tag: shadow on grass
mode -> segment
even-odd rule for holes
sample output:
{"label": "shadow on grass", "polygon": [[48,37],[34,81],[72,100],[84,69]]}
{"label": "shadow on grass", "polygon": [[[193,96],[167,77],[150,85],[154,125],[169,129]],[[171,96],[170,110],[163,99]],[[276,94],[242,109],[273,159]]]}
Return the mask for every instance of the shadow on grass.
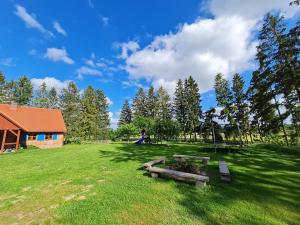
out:
{"label": "shadow on grass", "polygon": [[[177,182],[176,187],[178,191],[183,197],[177,202],[186,208],[190,214],[202,220],[205,219],[208,224],[225,224],[230,223],[234,220],[239,223],[254,224],[268,223],[266,220],[280,219],[280,212],[274,211],[282,206],[288,209],[299,215],[300,211],[300,203],[299,199],[300,193],[300,151],[284,151],[277,147],[272,146],[260,145],[249,147],[245,150],[229,153],[223,151],[214,153],[214,149],[206,146],[188,144],[160,145],[144,145],[138,146],[131,144],[125,144],[123,145],[117,145],[117,152],[103,150],[99,151],[101,157],[109,157],[112,161],[117,162],[135,161],[142,164],[155,158],[163,156],[170,160],[174,154],[183,154],[192,155],[209,156],[211,160],[208,166],[210,180],[208,188],[203,190],[199,190],[189,184]],[[229,184],[221,183],[219,179],[218,165],[217,161],[224,158],[228,163],[232,176],[233,181]],[[258,207],[258,211],[243,209],[235,211],[231,211],[229,216],[223,218],[229,208],[238,202],[245,202],[250,205]],[[286,217],[283,221],[289,224],[298,224],[293,219]],[[157,182],[168,182],[168,179],[158,179]],[[143,171],[140,171],[144,176],[150,176]]]}

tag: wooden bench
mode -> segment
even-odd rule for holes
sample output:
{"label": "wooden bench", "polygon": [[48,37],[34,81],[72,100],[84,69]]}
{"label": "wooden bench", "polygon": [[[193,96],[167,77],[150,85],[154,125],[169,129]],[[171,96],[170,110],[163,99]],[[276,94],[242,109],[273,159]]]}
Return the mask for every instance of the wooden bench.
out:
{"label": "wooden bench", "polygon": [[163,156],[162,158],[154,160],[151,161],[144,164],[143,165],[144,168],[146,169],[153,166],[153,165],[161,163],[165,163],[165,159]]}
{"label": "wooden bench", "polygon": [[174,179],[182,181],[195,182],[196,187],[201,188],[205,187],[207,182],[209,181],[209,177],[200,175],[183,172],[179,171],[161,168],[155,167],[149,166],[151,167],[147,167],[147,169],[150,173],[151,171],[151,175],[153,178],[157,178],[159,174],[163,174]]}
{"label": "wooden bench", "polygon": [[227,165],[225,161],[219,161],[219,167],[220,177],[222,181],[230,182],[231,180],[230,173]]}
{"label": "wooden bench", "polygon": [[210,157],[193,156],[189,155],[173,155],[173,157],[180,160],[184,158],[188,158],[202,160],[202,163],[205,165],[207,165],[209,160],[210,160]]}

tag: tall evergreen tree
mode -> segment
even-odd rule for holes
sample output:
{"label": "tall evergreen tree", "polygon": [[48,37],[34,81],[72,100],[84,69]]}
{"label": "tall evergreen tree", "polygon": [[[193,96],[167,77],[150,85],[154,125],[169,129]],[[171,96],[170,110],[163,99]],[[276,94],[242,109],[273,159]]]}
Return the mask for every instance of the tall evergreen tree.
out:
{"label": "tall evergreen tree", "polygon": [[132,106],[134,118],[139,117],[147,117],[147,97],[143,88],[139,88],[139,89],[136,95],[133,100],[133,104]]}
{"label": "tall evergreen tree", "polygon": [[229,85],[228,81],[224,78],[223,79],[223,75],[219,73],[220,74],[217,74],[215,78],[215,82],[214,89],[215,87],[216,98],[218,105],[218,106],[222,107],[221,113],[220,115],[220,119],[224,120],[226,119],[232,126],[233,124],[233,117],[232,98],[233,98],[232,95]]}
{"label": "tall evergreen tree", "polygon": [[88,140],[95,140],[97,135],[98,129],[97,122],[99,117],[98,116],[96,103],[96,99],[95,92],[92,86],[88,86],[86,90],[84,92],[81,99],[81,103],[80,124],[80,133],[82,138]]}
{"label": "tall evergreen tree", "polygon": [[62,111],[64,119],[67,129],[67,134],[66,138],[70,141],[74,141],[75,139],[80,137],[80,113],[81,109],[80,104],[80,95],[77,87],[75,83],[74,82],[70,82],[67,87],[62,90],[60,97],[59,106]]}
{"label": "tall evergreen tree", "polygon": [[22,76],[15,82],[11,82],[10,86],[11,90],[10,90],[13,96],[12,95],[12,100],[16,102],[17,104],[22,105],[27,105],[31,102],[32,98],[32,94],[33,90],[31,81],[29,80],[27,76]]}
{"label": "tall evergreen tree", "polygon": [[109,106],[107,99],[103,91],[99,89],[98,88],[95,92],[96,102],[96,107],[98,115],[98,120],[97,124],[98,130],[98,138],[101,140],[107,140],[109,137],[109,131],[110,121],[108,108]]}
{"label": "tall evergreen tree", "polygon": [[126,99],[122,107],[121,114],[120,112],[120,117],[118,122],[118,126],[121,126],[125,124],[130,124],[132,121],[132,113],[128,100]]}
{"label": "tall evergreen tree", "polygon": [[173,117],[172,116],[171,100],[169,95],[165,89],[161,86],[157,92],[156,100],[157,98],[155,109],[156,113],[155,117],[159,120],[169,120]]}
{"label": "tall evergreen tree", "polygon": [[49,92],[48,95],[48,108],[53,109],[57,109],[58,107],[59,102],[58,101],[58,97],[56,89],[53,87],[52,87]]}
{"label": "tall evergreen tree", "polygon": [[282,41],[286,28],[283,22],[283,17],[273,16],[271,14],[267,14],[264,20],[264,22],[258,38],[259,40],[259,44],[257,47],[257,55],[256,57],[259,63],[259,67],[258,72],[260,77],[259,78],[260,83],[264,86],[266,91],[265,94],[268,94],[272,99],[274,108],[276,109],[278,115],[277,118],[284,135],[285,140],[287,145],[289,144],[284,124],[284,121],[288,114],[283,115],[280,109],[280,103],[278,99],[282,93],[281,87],[279,80],[283,79],[279,76],[278,69],[279,67],[278,62],[279,62],[276,56],[281,50],[283,47]]}
{"label": "tall evergreen tree", "polygon": [[247,132],[251,131],[249,128],[249,113],[248,106],[246,102],[246,95],[244,92],[244,82],[241,76],[237,73],[233,76],[232,88],[234,111],[234,117],[236,121],[238,128],[238,132],[240,132],[244,134],[247,141]]}
{"label": "tall evergreen tree", "polygon": [[179,124],[180,124],[181,130],[182,131],[184,132],[184,136],[186,140],[186,127],[187,115],[188,105],[185,93],[184,85],[182,80],[180,78],[177,82],[177,85],[175,90],[174,107],[175,117]]}
{"label": "tall evergreen tree", "polygon": [[155,108],[156,100],[155,91],[153,87],[154,86],[151,86],[148,91],[146,102],[147,113],[147,117],[154,118],[155,116]]}
{"label": "tall evergreen tree", "polygon": [[49,101],[47,87],[45,82],[42,82],[42,83],[39,88],[36,92],[33,102],[33,105],[37,107],[44,108],[48,108],[49,106]]}
{"label": "tall evergreen tree", "polygon": [[201,106],[200,104],[201,102],[199,90],[197,83],[190,75],[189,77],[185,82],[185,100],[187,104],[187,118],[186,127],[190,134],[194,133],[194,139],[196,142],[196,129],[199,125],[200,124],[201,110]]}
{"label": "tall evergreen tree", "polygon": [[0,103],[5,103],[7,100],[7,90],[5,77],[3,73],[2,72],[1,70],[0,73]]}

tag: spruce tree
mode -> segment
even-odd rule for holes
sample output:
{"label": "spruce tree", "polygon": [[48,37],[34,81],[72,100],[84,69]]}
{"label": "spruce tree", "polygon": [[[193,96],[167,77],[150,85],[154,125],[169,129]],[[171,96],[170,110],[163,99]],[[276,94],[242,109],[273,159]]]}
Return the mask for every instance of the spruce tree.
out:
{"label": "spruce tree", "polygon": [[36,107],[43,108],[48,108],[49,106],[49,101],[47,87],[45,82],[42,82],[42,83],[39,88],[36,92],[35,97],[33,101],[33,105]]}
{"label": "spruce tree", "polygon": [[49,92],[48,95],[48,108],[53,109],[57,109],[58,107],[58,97],[56,89],[53,87],[52,87]]}
{"label": "spruce tree", "polygon": [[118,122],[118,126],[121,126],[125,124],[130,124],[132,121],[132,113],[128,100],[126,99],[122,107],[121,114],[120,112],[120,117]]}
{"label": "spruce tree", "polygon": [[66,127],[67,127],[67,134],[66,139],[71,142],[77,140],[80,136],[80,114],[81,110],[80,99],[80,95],[77,87],[75,83],[74,82],[70,82],[67,88],[64,88],[61,92],[59,104],[59,106],[62,111]]}
{"label": "spruce tree", "polygon": [[196,128],[199,127],[201,114],[201,108],[200,104],[201,102],[199,90],[198,86],[195,80],[190,76],[189,77],[185,83],[185,100],[187,104],[187,120],[186,125],[188,130],[190,134],[194,133],[194,141],[196,141]]}
{"label": "spruce tree", "polygon": [[150,118],[154,119],[155,115],[155,108],[156,100],[155,91],[153,87],[154,86],[151,86],[148,91],[148,92],[147,96],[146,101],[147,117],[151,117]]}
{"label": "spruce tree", "polygon": [[273,16],[271,14],[267,14],[264,20],[262,28],[258,37],[259,41],[259,45],[257,47],[257,55],[256,57],[259,63],[259,68],[258,70],[260,78],[261,84],[265,85],[266,94],[272,98],[273,104],[278,114],[277,118],[284,135],[284,138],[287,145],[289,145],[287,135],[284,124],[284,121],[288,115],[288,114],[283,115],[280,109],[281,104],[278,99],[282,93],[282,89],[280,87],[282,77],[280,77],[278,72],[280,60],[276,55],[280,52],[284,45],[282,41],[286,28],[283,22],[283,17]]}
{"label": "spruce tree", "polygon": [[95,140],[97,135],[98,129],[97,122],[99,118],[98,115],[96,103],[96,97],[95,92],[92,86],[88,86],[86,90],[84,92],[81,99],[81,103],[80,124],[80,134],[83,139],[88,140]]}
{"label": "spruce tree", "polygon": [[161,86],[157,92],[156,100],[157,98],[155,109],[156,113],[155,117],[159,120],[170,120],[172,117],[172,111],[171,100],[169,95],[165,89]]}
{"label": "spruce tree", "polygon": [[143,88],[139,88],[139,89],[136,95],[133,100],[133,104],[132,106],[134,118],[139,117],[147,117],[147,97]]}
{"label": "spruce tree", "polygon": [[6,82],[5,77],[2,72],[1,70],[0,73],[0,103],[5,103],[7,99],[7,95]]}
{"label": "spruce tree", "polygon": [[175,117],[179,124],[180,124],[181,130],[182,131],[184,132],[184,136],[186,140],[186,127],[187,115],[188,105],[184,89],[184,85],[182,80],[180,78],[177,82],[177,85],[175,91],[174,103],[174,107]]}
{"label": "spruce tree", "polygon": [[109,131],[110,121],[108,108],[109,106],[107,99],[103,91],[99,89],[98,88],[95,92],[96,101],[97,117],[98,138],[101,140],[107,140],[109,137]]}
{"label": "spruce tree", "polygon": [[31,102],[32,98],[32,94],[33,90],[31,81],[29,80],[27,76],[22,76],[15,82],[11,82],[11,87],[10,85],[12,95],[12,99],[19,105],[27,105]]}

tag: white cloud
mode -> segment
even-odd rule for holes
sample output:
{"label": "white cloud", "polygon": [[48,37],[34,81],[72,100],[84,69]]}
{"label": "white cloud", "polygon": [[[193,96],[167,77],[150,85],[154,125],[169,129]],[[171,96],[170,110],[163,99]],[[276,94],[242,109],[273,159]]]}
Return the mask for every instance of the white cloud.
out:
{"label": "white cloud", "polygon": [[100,76],[102,75],[102,72],[96,69],[87,67],[85,66],[80,67],[77,71],[78,79],[83,79],[83,75],[87,75]]}
{"label": "white cloud", "polygon": [[108,97],[106,97],[107,102],[109,106],[113,105],[113,101]]}
{"label": "white cloud", "polygon": [[43,82],[45,82],[47,86],[47,89],[50,90],[53,86],[59,93],[64,87],[65,89],[71,80],[66,80],[62,81],[53,77],[45,77],[43,78],[32,78],[31,81],[32,84],[34,89],[37,90]]}
{"label": "white cloud", "polygon": [[139,44],[135,41],[130,41],[126,43],[117,43],[115,44],[117,48],[121,48],[121,54],[118,56],[122,59],[126,59],[127,58],[129,53],[134,53],[140,48]]}
{"label": "white cloud", "polygon": [[197,81],[202,92],[209,90],[211,88],[215,74],[221,72],[228,76],[237,71],[241,71],[250,67],[250,59],[252,59],[255,53],[255,47],[254,43],[249,43],[252,31],[248,28],[253,26],[252,22],[247,21],[240,17],[223,17],[215,19],[206,19],[197,21],[191,24],[184,24],[178,32],[174,34],[169,34],[155,37],[152,43],[141,50],[137,51],[126,57],[123,55],[126,60],[126,69],[133,79],[137,79],[144,78],[153,80],[153,84],[157,87],[161,85],[167,86],[170,91],[175,87],[175,83],[178,78],[183,78],[192,75]]}
{"label": "white cloud", "polygon": [[121,113],[117,113],[109,112],[110,126],[112,129],[117,129],[118,125],[119,115]]}
{"label": "white cloud", "polygon": [[9,58],[1,58],[0,61],[0,65],[9,67],[13,67],[17,65],[14,63],[14,59],[11,57],[7,57]]}
{"label": "white cloud", "polygon": [[45,34],[50,35],[48,36],[54,37],[53,33],[44,28],[42,24],[38,22],[35,15],[33,14],[29,14],[26,9],[26,8],[22,7],[24,6],[19,5],[15,5],[16,9],[15,14],[25,22],[26,26],[26,27],[30,28],[34,28]]}
{"label": "white cloud", "polygon": [[65,36],[67,36],[67,35],[66,31],[62,28],[61,24],[57,21],[54,21],[53,24],[54,29],[59,33]]}
{"label": "white cloud", "polygon": [[124,59],[125,63],[125,69],[133,80],[145,79],[152,82],[155,87],[163,85],[170,91],[174,91],[175,83],[177,79],[186,77],[191,75],[197,80],[201,93],[210,90],[213,86],[214,77],[217,73],[221,72],[228,78],[237,72],[241,73],[253,67],[252,61],[256,52],[256,42],[253,38],[253,32],[257,29],[257,25],[264,14],[273,9],[278,9],[285,10],[287,15],[291,16],[295,14],[295,9],[289,9],[288,2],[280,0],[266,0],[267,4],[263,1],[257,0],[238,1],[238,0],[213,0],[207,4],[207,8],[212,12],[215,17],[210,19],[198,19],[194,22],[190,24],[186,23],[180,26],[176,32],[158,36],[155,36],[150,44],[142,48],[135,41],[119,44],[121,49],[120,58]]}
{"label": "white cloud", "polygon": [[44,53],[44,57],[49,59],[55,62],[60,61],[61,61],[67,64],[73,64],[74,62],[68,55],[66,49],[62,48],[47,48],[47,50],[45,54]]}
{"label": "white cloud", "polygon": [[109,24],[110,18],[109,17],[101,16],[100,18],[103,25],[103,26],[107,26]]}
{"label": "white cloud", "polygon": [[292,17],[299,11],[299,7],[291,7],[289,4],[290,1],[284,0],[242,0],[244,1],[236,0],[213,0],[209,2],[208,8],[214,15],[219,16],[226,16],[239,15],[245,18],[250,19],[261,19],[264,15],[266,13],[270,11],[279,11],[283,14],[288,18]]}

